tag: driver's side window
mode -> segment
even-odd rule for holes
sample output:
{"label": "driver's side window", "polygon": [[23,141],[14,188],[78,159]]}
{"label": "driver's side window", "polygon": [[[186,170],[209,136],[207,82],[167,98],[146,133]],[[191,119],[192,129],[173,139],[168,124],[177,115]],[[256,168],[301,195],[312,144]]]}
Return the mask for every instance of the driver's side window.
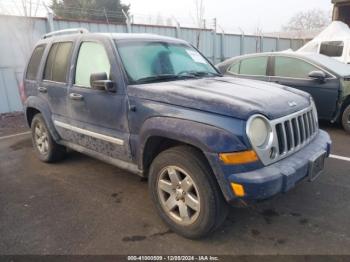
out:
{"label": "driver's side window", "polygon": [[74,83],[79,86],[91,88],[90,81],[90,75],[94,73],[106,73],[109,80],[110,74],[111,67],[106,50],[102,44],[93,42],[83,42],[80,47],[77,61],[76,66],[75,80]]}
{"label": "driver's side window", "polygon": [[275,57],[275,72],[274,76],[279,77],[284,77],[302,79],[309,79],[309,73],[313,71],[317,71],[321,70],[311,64],[302,60],[294,58],[288,57]]}

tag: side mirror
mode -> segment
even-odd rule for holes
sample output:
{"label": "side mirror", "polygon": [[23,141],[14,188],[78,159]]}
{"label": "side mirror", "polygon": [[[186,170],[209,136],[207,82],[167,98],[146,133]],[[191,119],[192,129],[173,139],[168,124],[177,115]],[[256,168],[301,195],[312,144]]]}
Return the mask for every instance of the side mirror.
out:
{"label": "side mirror", "polygon": [[108,77],[106,73],[104,72],[102,73],[92,73],[90,76],[90,85],[92,89],[99,90],[104,90],[110,92],[116,92],[116,90],[115,83],[108,79]]}
{"label": "side mirror", "polygon": [[322,71],[313,71],[309,73],[309,77],[318,81],[322,83],[324,83],[326,81],[326,77],[327,77],[326,73]]}

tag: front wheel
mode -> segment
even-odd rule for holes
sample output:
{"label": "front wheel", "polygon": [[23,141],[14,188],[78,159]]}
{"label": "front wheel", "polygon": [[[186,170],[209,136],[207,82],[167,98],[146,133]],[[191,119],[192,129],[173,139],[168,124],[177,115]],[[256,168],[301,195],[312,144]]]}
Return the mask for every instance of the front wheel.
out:
{"label": "front wheel", "polygon": [[346,132],[350,133],[350,105],[348,105],[345,109],[342,115],[342,125],[345,131],[348,131]]}
{"label": "front wheel", "polygon": [[199,238],[209,234],[222,224],[227,215],[227,205],[221,193],[218,185],[209,167],[204,158],[196,149],[186,146],[179,146],[167,150],[158,155],[151,165],[149,179],[149,186],[152,199],[160,216],[173,231],[187,238]]}

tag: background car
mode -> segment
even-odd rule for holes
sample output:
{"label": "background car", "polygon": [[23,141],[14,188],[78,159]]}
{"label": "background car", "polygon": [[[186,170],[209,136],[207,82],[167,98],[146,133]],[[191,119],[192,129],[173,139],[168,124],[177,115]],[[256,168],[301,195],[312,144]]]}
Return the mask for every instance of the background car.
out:
{"label": "background car", "polygon": [[230,76],[253,79],[272,82],[296,88],[310,93],[315,101],[320,119],[328,120],[332,122],[340,120],[345,130],[350,132],[350,66],[323,55],[310,53],[279,52],[273,53],[264,53],[241,56],[229,59],[217,65],[221,73]]}

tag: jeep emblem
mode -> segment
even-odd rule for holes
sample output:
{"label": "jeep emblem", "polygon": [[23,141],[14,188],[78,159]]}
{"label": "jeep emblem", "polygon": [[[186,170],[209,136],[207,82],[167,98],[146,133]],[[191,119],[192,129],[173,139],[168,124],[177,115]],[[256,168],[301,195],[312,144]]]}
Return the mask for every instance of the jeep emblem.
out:
{"label": "jeep emblem", "polygon": [[295,101],[289,101],[288,104],[290,107],[294,107],[298,105],[297,104]]}

